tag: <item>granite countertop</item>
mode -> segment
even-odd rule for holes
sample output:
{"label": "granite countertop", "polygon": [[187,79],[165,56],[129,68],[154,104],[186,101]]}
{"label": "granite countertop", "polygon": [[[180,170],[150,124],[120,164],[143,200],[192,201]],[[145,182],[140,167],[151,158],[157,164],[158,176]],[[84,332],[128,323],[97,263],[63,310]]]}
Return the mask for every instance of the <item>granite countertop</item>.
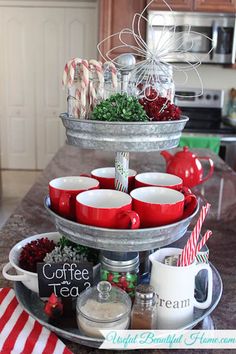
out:
{"label": "granite countertop", "polygon": [[[210,260],[221,274],[224,287],[222,299],[212,315],[213,321],[216,329],[236,329],[236,285],[235,281],[236,259],[236,239],[235,235],[236,225],[236,174],[217,156],[211,152],[200,149],[194,149],[200,155],[209,155],[215,162],[215,171],[213,177],[201,186],[195,187],[194,191],[213,205],[204,224],[204,231],[209,227],[215,235],[207,242],[210,250]],[[14,212],[0,231],[0,250],[1,268],[8,260],[9,250],[19,241],[34,234],[55,231],[55,227],[43,206],[43,200],[48,191],[48,183],[51,179],[61,176],[78,175],[82,173],[89,173],[93,168],[114,166],[114,153],[89,150],[82,150],[72,146],[63,146],[55,156],[40,176],[34,185],[16,208]],[[150,153],[130,153],[130,167],[140,172],[147,171],[165,172],[165,163],[159,152]],[[70,342],[63,339],[71,350],[75,353],[97,353],[101,351]],[[0,287],[9,286],[14,284],[5,280],[0,273]],[[213,352],[210,350],[187,350],[195,354]],[[149,350],[148,353],[169,353],[169,351]],[[181,353],[181,350],[171,350],[171,353]],[[214,353],[222,353],[227,351],[219,350],[214,350]],[[111,351],[103,350],[102,352],[112,353]]]}

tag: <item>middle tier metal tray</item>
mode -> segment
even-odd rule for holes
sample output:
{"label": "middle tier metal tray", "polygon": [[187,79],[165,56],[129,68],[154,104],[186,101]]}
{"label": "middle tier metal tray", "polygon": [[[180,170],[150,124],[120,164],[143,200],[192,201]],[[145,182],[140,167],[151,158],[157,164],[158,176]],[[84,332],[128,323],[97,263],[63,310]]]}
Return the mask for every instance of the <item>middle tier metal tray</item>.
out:
{"label": "middle tier metal tray", "polygon": [[88,149],[95,149],[111,151],[138,152],[143,152],[165,150],[177,147],[183,130],[189,118],[182,115],[180,120],[170,121],[136,122],[114,122],[87,120],[69,117],[66,113],[60,115],[64,126],[66,128],[67,142],[72,145],[75,145],[81,148]]}
{"label": "middle tier metal tray", "polygon": [[79,244],[93,248],[119,252],[124,252],[143,251],[163,247],[180,239],[186,232],[191,221],[198,211],[198,206],[192,215],[178,222],[160,227],[150,228],[145,228],[133,230],[127,229],[114,229],[102,228],[85,225],[63,218],[51,210],[50,205],[50,199],[48,195],[44,202],[45,207],[51,216],[58,231],[72,241]]}

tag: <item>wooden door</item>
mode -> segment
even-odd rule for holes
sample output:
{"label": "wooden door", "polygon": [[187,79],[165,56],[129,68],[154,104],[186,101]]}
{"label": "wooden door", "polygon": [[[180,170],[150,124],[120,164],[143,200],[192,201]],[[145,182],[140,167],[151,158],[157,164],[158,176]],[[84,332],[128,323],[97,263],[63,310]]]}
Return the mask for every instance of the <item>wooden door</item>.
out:
{"label": "wooden door", "polygon": [[[118,32],[122,29],[127,27],[131,28],[133,17],[135,13],[141,13],[146,5],[146,0],[100,0],[99,5],[99,39],[100,41],[104,39],[109,36]],[[102,49],[103,53],[105,53],[109,50],[121,44],[117,37],[112,37],[104,43]],[[132,52],[126,48],[118,48],[113,52],[113,56],[116,56],[122,53]],[[146,35],[146,25],[145,21],[141,21],[141,32],[143,39]],[[135,40],[130,36],[125,37],[131,45],[136,45]]]}
{"label": "wooden door", "polygon": [[11,169],[43,169],[66,140],[65,130],[59,117],[60,112],[66,112],[66,93],[63,89],[61,82],[64,65],[72,57],[77,56],[83,58],[96,58],[97,28],[97,6],[95,2],[87,3],[53,3],[48,7],[46,1],[43,6],[38,6],[36,2],[32,1],[31,6],[21,6],[20,0],[18,8],[0,7],[0,41],[1,45],[0,56],[0,103],[1,137],[2,168]]}
{"label": "wooden door", "polygon": [[0,8],[0,15],[2,23],[1,48],[1,90],[3,95],[1,95],[0,112],[2,120],[1,129],[2,168],[34,169],[36,166],[35,154],[36,148],[35,144],[36,140],[35,131],[35,112],[34,101],[35,103],[34,88],[35,83],[34,68],[35,64],[33,59],[35,50],[34,43],[34,34],[32,30],[34,27],[34,21],[32,17],[32,9],[26,8],[7,8]]}
{"label": "wooden door", "polygon": [[[193,1],[195,0],[169,0],[167,1],[166,1],[173,11],[192,11],[193,9]],[[169,11],[169,9],[165,3],[161,0],[155,0],[150,4],[149,9],[154,10],[160,10]]]}
{"label": "wooden door", "polygon": [[96,43],[97,45],[97,16],[96,3],[87,6],[63,8],[42,8],[38,13],[38,39],[39,51],[37,59],[37,153],[37,168],[44,168],[58,150],[66,142],[66,134],[65,129],[59,117],[60,113],[65,112],[67,108],[67,100],[66,93],[62,86],[62,79],[63,69],[66,62],[73,57],[88,58],[97,58]]}
{"label": "wooden door", "polygon": [[236,13],[236,0],[195,0],[194,10],[196,11],[200,11],[219,12],[229,12]]}
{"label": "wooden door", "polygon": [[63,95],[61,80],[64,62],[63,62],[65,50],[64,21],[64,10],[56,8],[38,8],[35,20],[35,40],[37,44],[37,56],[35,56],[35,66],[36,84],[35,88],[36,106],[36,161],[38,170],[44,168],[51,159],[62,144],[60,140],[60,129],[61,123],[58,115],[66,109],[66,101]]}

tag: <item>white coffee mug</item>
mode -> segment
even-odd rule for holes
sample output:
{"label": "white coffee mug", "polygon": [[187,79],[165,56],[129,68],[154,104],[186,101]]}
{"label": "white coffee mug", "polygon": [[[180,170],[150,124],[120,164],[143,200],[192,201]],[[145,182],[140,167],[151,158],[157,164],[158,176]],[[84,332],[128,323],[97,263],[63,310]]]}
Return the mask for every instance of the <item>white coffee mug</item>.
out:
{"label": "white coffee mug", "polygon": [[[210,306],[212,299],[212,289],[213,285],[212,278],[212,271],[209,264],[199,263],[195,262],[188,266],[183,267],[171,266],[163,263],[166,256],[181,255],[182,250],[177,248],[163,248],[150,255],[149,258],[152,264],[151,277],[150,283],[153,287],[157,295],[157,329],[178,329],[183,328],[192,322],[193,319],[194,307],[201,309],[205,309]],[[207,270],[208,278],[208,288],[206,301],[202,302],[198,302],[194,297],[195,283],[195,277],[202,269]]]}

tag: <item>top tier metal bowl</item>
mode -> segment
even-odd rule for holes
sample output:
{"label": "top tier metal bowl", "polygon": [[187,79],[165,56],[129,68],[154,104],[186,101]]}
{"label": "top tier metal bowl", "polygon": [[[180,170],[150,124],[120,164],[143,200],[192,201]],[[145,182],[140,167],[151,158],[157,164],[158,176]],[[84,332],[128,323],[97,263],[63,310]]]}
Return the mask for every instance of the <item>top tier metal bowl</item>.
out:
{"label": "top tier metal bowl", "polygon": [[175,223],[159,227],[138,229],[134,230],[126,229],[111,229],[85,225],[63,218],[51,210],[50,205],[50,198],[47,196],[44,203],[45,207],[49,213],[59,233],[65,236],[73,242],[93,248],[119,252],[128,252],[149,250],[162,247],[174,242],[181,238],[186,232],[191,221],[198,211],[198,206],[193,214],[186,218]]}
{"label": "top tier metal bowl", "polygon": [[95,149],[111,151],[144,152],[170,149],[178,146],[182,131],[189,118],[185,116],[181,116],[181,119],[176,121],[150,122],[105,122],[72,118],[65,113],[60,115],[60,117],[66,129],[67,140],[69,144],[78,146],[78,147],[86,149]]}

